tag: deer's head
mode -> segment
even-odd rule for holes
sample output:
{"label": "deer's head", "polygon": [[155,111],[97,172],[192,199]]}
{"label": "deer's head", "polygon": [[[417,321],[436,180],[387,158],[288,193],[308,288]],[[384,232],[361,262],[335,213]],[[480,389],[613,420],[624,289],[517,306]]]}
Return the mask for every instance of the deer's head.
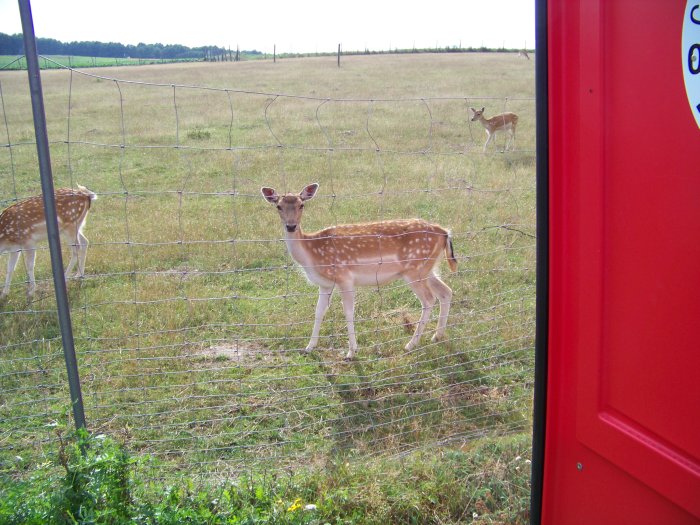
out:
{"label": "deer's head", "polygon": [[472,112],[472,116],[471,121],[475,121],[479,120],[482,116],[485,110],[485,107],[482,107],[480,111],[472,107],[469,107],[470,111]]}
{"label": "deer's head", "polygon": [[268,202],[276,206],[281,220],[287,232],[292,233],[296,231],[301,221],[304,206],[304,202],[314,197],[319,187],[319,183],[313,183],[305,187],[299,194],[289,193],[280,196],[275,189],[267,187],[261,188],[262,195]]}

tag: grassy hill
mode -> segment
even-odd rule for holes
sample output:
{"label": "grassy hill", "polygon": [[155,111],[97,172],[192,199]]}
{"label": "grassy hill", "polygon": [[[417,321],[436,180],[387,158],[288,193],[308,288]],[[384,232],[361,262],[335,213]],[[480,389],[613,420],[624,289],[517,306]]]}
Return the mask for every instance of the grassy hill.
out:
{"label": "grassy hill", "polygon": [[[173,486],[181,505],[196,505],[187,486],[207,494],[237,494],[277,515],[269,523],[463,523],[525,522],[528,493],[527,476],[533,376],[535,255],[535,146],[534,64],[508,53],[345,56],[339,69],[334,57],[224,63],[185,63],[42,73],[55,186],[85,185],[98,194],[84,231],[90,242],[86,277],[68,283],[88,429],[121,444],[134,459],[130,479],[151,482],[134,487],[133,501],[145,501]],[[325,320],[318,351],[303,353],[311,331],[317,292],[288,257],[278,216],[259,194],[261,185],[297,192],[308,182],[320,182],[319,195],[307,205],[303,225],[308,232],[333,224],[418,216],[452,229],[459,266],[457,273],[441,272],[455,295],[445,343],[430,343],[436,312],[421,345],[409,353],[403,350],[421,306],[404,282],[359,290],[355,320],[360,348],[356,362],[342,362],[348,339],[340,300],[336,295]],[[24,272],[16,271],[8,301],[0,307],[0,490],[8,495],[36,475],[49,485],[61,469],[61,443],[72,422],[46,249],[36,255],[40,291],[31,302],[25,298]],[[1,71],[3,132],[0,171],[1,208],[40,190],[26,72]],[[487,107],[487,117],[506,110],[520,115],[515,151],[502,152],[503,138],[484,154],[484,128],[470,121],[468,107]],[[287,513],[297,497],[328,510],[320,515]]]}

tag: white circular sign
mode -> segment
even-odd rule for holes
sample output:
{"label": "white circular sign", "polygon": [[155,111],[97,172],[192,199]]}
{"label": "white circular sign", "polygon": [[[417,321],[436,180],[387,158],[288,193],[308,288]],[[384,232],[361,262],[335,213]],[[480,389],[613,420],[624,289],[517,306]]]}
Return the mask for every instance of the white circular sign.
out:
{"label": "white circular sign", "polygon": [[700,129],[700,0],[688,0],[687,3],[684,16],[682,34],[682,62],[684,79],[686,91],[691,110],[698,126]]}

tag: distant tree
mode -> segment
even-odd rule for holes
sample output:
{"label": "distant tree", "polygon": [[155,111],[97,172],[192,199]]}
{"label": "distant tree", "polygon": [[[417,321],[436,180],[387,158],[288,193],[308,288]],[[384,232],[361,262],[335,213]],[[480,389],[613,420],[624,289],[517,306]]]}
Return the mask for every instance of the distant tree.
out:
{"label": "distant tree", "polygon": [[[40,54],[47,55],[65,55],[116,58],[128,57],[147,59],[200,59],[205,56],[220,56],[226,53],[226,48],[215,46],[206,46],[191,48],[182,45],[174,44],[164,45],[160,43],[151,44],[139,43],[135,46],[113,42],[85,41],[74,41],[66,43],[50,38],[37,38],[37,48]],[[16,55],[24,53],[22,34],[11,35],[0,32],[0,54],[7,55]],[[249,54],[262,54],[260,51],[243,51]]]}
{"label": "distant tree", "polygon": [[48,38],[41,39],[37,44],[37,48],[39,53],[47,55],[59,55],[64,54],[64,44],[57,40]]}
{"label": "distant tree", "polygon": [[172,59],[184,57],[190,49],[182,45],[166,45],[162,53],[162,58]]}
{"label": "distant tree", "polygon": [[15,34],[11,35],[0,33],[0,54],[5,55],[14,55],[23,54],[24,50],[23,45],[23,39],[21,34]]}

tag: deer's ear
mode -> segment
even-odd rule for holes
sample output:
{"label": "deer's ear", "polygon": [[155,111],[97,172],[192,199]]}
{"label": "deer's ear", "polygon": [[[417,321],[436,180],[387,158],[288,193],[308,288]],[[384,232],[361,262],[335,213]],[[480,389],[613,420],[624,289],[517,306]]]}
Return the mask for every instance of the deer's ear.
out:
{"label": "deer's ear", "polygon": [[300,193],[300,198],[304,201],[308,200],[314,197],[319,187],[319,183],[314,183],[305,187]]}
{"label": "deer's ear", "polygon": [[277,203],[279,199],[279,195],[277,193],[273,188],[263,187],[262,189],[261,187],[261,192],[264,198],[269,202],[273,204]]}
{"label": "deer's ear", "polygon": [[481,112],[483,113],[485,111],[485,107],[482,107]]}
{"label": "deer's ear", "polygon": [[469,108],[469,109],[472,113],[476,113],[476,109],[472,107]]}

